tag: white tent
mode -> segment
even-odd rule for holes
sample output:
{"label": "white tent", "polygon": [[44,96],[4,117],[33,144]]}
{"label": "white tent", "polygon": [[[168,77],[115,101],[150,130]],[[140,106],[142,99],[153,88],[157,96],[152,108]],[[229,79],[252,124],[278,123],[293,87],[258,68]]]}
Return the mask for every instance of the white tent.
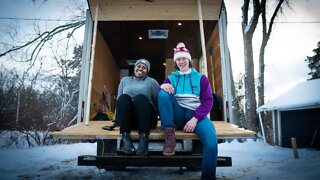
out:
{"label": "white tent", "polygon": [[273,143],[280,145],[282,144],[281,139],[281,112],[284,111],[296,110],[303,109],[320,108],[320,79],[312,80],[300,83],[283,94],[271,101],[257,108],[257,112],[259,113],[259,118],[262,131],[264,139],[266,142],[263,127],[263,123],[261,117],[261,113],[267,111],[272,111],[272,115],[273,137]]}

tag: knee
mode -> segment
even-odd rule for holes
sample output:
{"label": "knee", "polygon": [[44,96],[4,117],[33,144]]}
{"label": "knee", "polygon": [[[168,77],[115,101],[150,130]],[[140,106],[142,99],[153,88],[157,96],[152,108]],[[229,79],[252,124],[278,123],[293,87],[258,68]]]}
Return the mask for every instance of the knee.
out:
{"label": "knee", "polygon": [[150,105],[149,107],[150,102],[149,104],[149,99],[145,96],[141,94],[138,95],[133,98],[133,105],[136,109],[140,109],[141,111],[141,108],[146,110],[149,109]]}
{"label": "knee", "polygon": [[170,94],[162,89],[161,89],[158,94],[158,99],[161,100],[161,99],[170,97]]}
{"label": "knee", "polygon": [[117,100],[117,103],[126,102],[131,101],[131,97],[127,94],[123,94],[119,96]]}
{"label": "knee", "polygon": [[134,97],[134,103],[148,102],[148,98],[144,95],[142,94],[140,94]]}

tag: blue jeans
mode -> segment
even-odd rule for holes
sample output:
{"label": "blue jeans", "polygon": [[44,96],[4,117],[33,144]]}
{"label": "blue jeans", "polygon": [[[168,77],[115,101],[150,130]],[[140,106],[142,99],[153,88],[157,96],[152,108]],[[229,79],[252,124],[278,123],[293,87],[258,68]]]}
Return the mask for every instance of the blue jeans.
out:
{"label": "blue jeans", "polygon": [[[208,117],[203,118],[205,119],[199,120],[195,128],[195,132],[198,136],[202,144],[203,154],[202,167],[202,171],[201,180],[212,180],[216,179],[216,170],[218,149],[217,146],[217,137],[216,133],[215,128],[211,121]],[[160,114],[161,126],[163,129],[168,128],[182,129],[187,122],[192,118],[195,111],[181,107],[177,102],[173,94],[169,94],[163,90],[160,90],[158,96],[158,106]]]}

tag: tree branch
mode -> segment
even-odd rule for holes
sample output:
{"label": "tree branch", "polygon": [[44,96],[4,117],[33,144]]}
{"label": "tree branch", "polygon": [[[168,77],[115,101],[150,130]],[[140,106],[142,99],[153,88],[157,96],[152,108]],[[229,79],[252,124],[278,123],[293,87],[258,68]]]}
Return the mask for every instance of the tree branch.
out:
{"label": "tree branch", "polygon": [[31,40],[19,46],[15,46],[8,50],[2,53],[0,53],[0,57],[4,56],[12,52],[23,49],[24,48],[31,45],[36,44],[36,46],[33,50],[30,56],[26,62],[31,61],[37,58],[42,48],[46,42],[50,40],[56,35],[60,33],[69,29],[73,29],[72,30],[70,34],[72,35],[76,29],[77,29],[84,25],[85,21],[84,20],[81,20],[66,24],[56,27],[50,31],[43,32],[43,33]]}

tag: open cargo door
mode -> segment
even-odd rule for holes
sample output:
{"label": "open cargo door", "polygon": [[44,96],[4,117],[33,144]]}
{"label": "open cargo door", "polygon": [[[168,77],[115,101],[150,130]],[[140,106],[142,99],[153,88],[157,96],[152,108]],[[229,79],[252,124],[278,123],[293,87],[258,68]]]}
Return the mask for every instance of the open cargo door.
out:
{"label": "open cargo door", "polygon": [[[151,70],[149,76],[155,78],[159,83],[163,82],[164,78],[174,70],[172,58],[173,54],[173,48],[179,42],[184,42],[187,46],[191,53],[194,67],[207,75],[215,94],[221,98],[222,110],[224,114],[223,120],[229,122],[230,114],[228,105],[232,100],[230,91],[231,83],[231,67],[226,35],[227,30],[226,25],[226,14],[224,6],[221,0],[181,0],[173,1],[169,0],[155,1],[125,0],[88,0],[89,6],[89,10],[87,14],[83,53],[79,100],[78,123],[85,122],[86,125],[90,125],[89,120],[89,116],[96,113],[97,105],[101,100],[101,95],[108,90],[109,96],[114,97],[121,77],[128,75],[134,61],[140,58],[147,58],[151,63]],[[109,99],[108,111],[114,112],[115,102]],[[61,133],[53,133],[54,136],[61,137]],[[81,137],[81,133],[86,134],[84,130],[79,134],[74,134]],[[230,132],[228,138],[236,136]],[[241,137],[246,137],[245,132]],[[256,133],[248,133],[251,136]],[[90,135],[95,136],[94,132]]]}
{"label": "open cargo door", "polygon": [[86,14],[85,29],[83,47],[82,56],[80,81],[79,86],[79,95],[78,106],[77,123],[83,122],[84,121],[84,117],[87,117],[87,113],[85,110],[88,93],[89,70],[90,66],[91,48],[92,36],[92,32],[93,22],[89,10],[87,10]]}

